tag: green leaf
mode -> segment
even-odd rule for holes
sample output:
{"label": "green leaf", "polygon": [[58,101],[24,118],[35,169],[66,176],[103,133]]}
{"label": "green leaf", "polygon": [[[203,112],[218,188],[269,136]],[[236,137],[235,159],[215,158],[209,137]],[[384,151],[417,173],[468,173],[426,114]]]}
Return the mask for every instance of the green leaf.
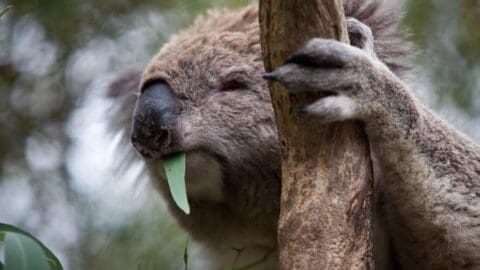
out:
{"label": "green leaf", "polygon": [[[6,235],[5,240],[5,246],[6,244],[6,240],[10,234],[19,234],[27,237],[36,242],[36,243],[43,251],[50,266],[49,269],[52,270],[63,270],[63,268],[60,262],[52,252],[44,245],[37,239],[30,234],[22,230],[11,225],[7,224],[0,223],[0,235]],[[7,261],[5,261],[5,265],[4,270],[8,270],[7,265]]]}
{"label": "green leaf", "polygon": [[179,208],[183,210],[186,214],[190,214],[190,207],[188,202],[185,181],[185,161],[186,163],[185,153],[177,153],[169,156],[163,160],[163,164],[167,179],[171,195],[172,195],[173,199]]}
{"label": "green leaf", "polygon": [[188,270],[188,237],[186,240],[184,252],[184,269],[187,270]]}
{"label": "green leaf", "polygon": [[0,17],[2,17],[7,11],[13,7],[12,5],[10,5],[6,6],[1,12],[0,10]]}
{"label": "green leaf", "polygon": [[0,270],[3,270],[4,269],[4,265],[0,260]]}
{"label": "green leaf", "polygon": [[14,233],[9,233],[5,238],[5,270],[50,270],[49,263],[47,258],[41,246],[34,240],[22,234]]}
{"label": "green leaf", "polygon": [[234,258],[232,266],[229,270],[249,270],[267,261],[269,256],[273,253],[273,250],[270,250],[265,253],[262,257],[248,264],[241,267],[238,267],[237,265],[240,258],[240,257],[245,250],[245,248],[239,248],[231,247],[231,248],[236,254],[235,258]]}

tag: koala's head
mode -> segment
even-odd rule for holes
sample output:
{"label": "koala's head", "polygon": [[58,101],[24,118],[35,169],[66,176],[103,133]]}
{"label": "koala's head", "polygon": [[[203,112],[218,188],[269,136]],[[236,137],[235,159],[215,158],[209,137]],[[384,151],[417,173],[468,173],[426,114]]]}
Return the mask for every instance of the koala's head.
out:
{"label": "koala's head", "polygon": [[180,34],[167,43],[151,61],[143,73],[140,85],[141,90],[133,116],[131,139],[138,152],[148,159],[160,159],[165,156],[177,152],[185,152],[187,156],[187,185],[191,178],[208,177],[216,173],[208,170],[232,171],[258,171],[264,167],[279,168],[277,138],[273,112],[267,85],[262,76],[264,70],[259,39],[257,10],[253,8],[247,8],[241,12],[214,14],[210,14],[207,19],[200,19],[190,28]]}

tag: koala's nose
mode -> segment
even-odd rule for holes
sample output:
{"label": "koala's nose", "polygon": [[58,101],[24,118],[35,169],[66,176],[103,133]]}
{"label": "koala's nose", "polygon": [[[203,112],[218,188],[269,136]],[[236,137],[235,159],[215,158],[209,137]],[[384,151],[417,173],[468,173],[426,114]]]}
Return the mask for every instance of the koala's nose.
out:
{"label": "koala's nose", "polygon": [[134,146],[140,153],[146,157],[159,156],[171,144],[173,131],[176,119],[176,102],[169,88],[165,83],[158,82],[147,85],[143,90],[137,102],[133,116],[133,123],[131,135],[132,142]]}

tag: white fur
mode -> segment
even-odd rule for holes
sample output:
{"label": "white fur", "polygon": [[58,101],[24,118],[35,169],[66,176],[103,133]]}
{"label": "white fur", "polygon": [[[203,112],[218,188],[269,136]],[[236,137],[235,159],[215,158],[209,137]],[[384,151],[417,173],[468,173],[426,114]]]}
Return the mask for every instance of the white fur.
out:
{"label": "white fur", "polygon": [[346,96],[330,96],[328,97],[322,98],[311,104],[306,107],[306,111],[310,114],[316,116],[320,119],[327,122],[340,121],[356,118],[357,106],[354,101],[350,98]]}

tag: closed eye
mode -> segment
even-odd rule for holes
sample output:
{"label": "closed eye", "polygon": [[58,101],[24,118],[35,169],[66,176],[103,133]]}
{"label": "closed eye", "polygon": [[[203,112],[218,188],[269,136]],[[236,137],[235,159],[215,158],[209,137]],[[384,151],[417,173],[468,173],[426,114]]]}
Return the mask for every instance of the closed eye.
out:
{"label": "closed eye", "polygon": [[241,81],[236,79],[232,79],[222,83],[219,89],[219,91],[224,92],[232,91],[243,90],[247,88],[247,84]]}

